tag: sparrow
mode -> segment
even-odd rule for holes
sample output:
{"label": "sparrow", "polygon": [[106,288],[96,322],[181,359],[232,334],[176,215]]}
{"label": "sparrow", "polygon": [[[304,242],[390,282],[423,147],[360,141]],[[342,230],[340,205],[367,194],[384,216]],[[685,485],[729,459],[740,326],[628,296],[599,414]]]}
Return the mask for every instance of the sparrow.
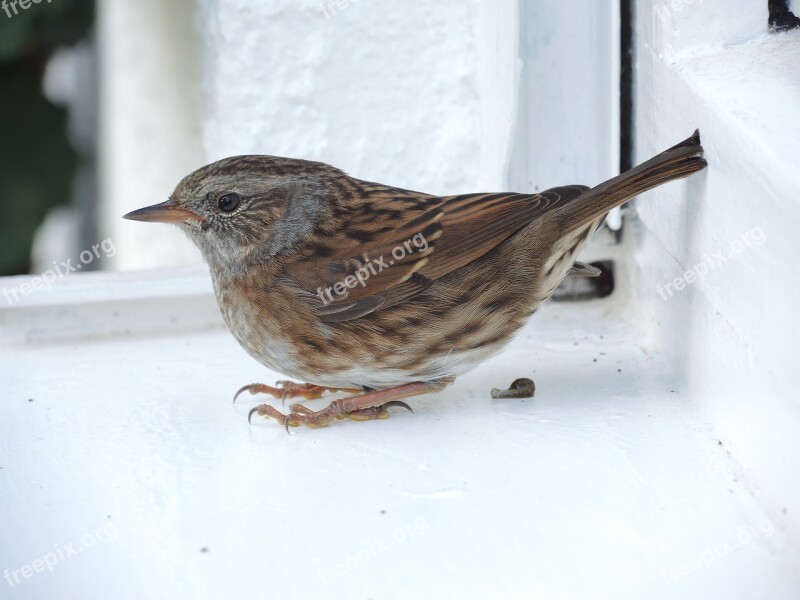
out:
{"label": "sparrow", "polygon": [[595,187],[569,185],[535,193],[473,193],[440,197],[357,179],[332,166],[318,162],[262,155],[231,156],[203,167],[183,178],[167,201],[125,214],[127,220],[176,224],[197,245],[209,267],[216,298],[226,324],[240,345],[258,362],[303,383],[250,384],[237,392],[266,393],[278,397],[314,399],[329,391],[348,393],[319,411],[294,403],[287,415],[267,403],[259,405],[249,413],[273,418],[286,427],[322,427],[338,419],[368,420],[387,417],[389,406],[409,407],[402,399],[443,390],[459,376],[500,352],[567,275],[592,276],[599,271],[575,260],[577,254],[611,209],[656,186],[688,176],[707,167],[698,130],[691,137],[638,166]]}

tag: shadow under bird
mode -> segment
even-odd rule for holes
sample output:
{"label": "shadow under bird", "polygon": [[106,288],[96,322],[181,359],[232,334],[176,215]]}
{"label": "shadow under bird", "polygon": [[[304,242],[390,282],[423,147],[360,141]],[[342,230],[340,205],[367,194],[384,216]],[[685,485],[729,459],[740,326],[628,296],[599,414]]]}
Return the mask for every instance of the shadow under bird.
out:
{"label": "shadow under bird", "polygon": [[336,419],[368,420],[388,417],[388,406],[409,406],[400,399],[441,390],[461,375],[500,351],[568,274],[594,276],[596,270],[574,259],[609,211],[642,192],[706,168],[698,131],[693,136],[638,166],[595,187],[570,185],[536,193],[483,193],[435,196],[355,179],[334,167],[316,162],[261,155],[236,156],[215,162],[184,177],[168,201],[125,214],[126,219],[176,224],[194,241],[209,265],[217,300],[227,325],[242,347],[261,364],[304,383],[251,384],[239,390],[285,398],[318,398],[326,391],[349,392],[318,412],[294,403],[288,415],[265,403],[250,412],[275,419],[285,426],[324,426]]}

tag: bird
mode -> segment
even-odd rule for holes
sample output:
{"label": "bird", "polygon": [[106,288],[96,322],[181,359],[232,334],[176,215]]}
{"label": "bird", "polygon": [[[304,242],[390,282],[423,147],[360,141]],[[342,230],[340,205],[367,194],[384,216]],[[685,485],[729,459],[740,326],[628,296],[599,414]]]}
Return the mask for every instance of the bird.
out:
{"label": "bird", "polygon": [[699,129],[689,138],[645,162],[594,187],[567,185],[535,193],[472,193],[438,196],[357,179],[325,163],[266,155],[243,155],[220,159],[185,176],[166,201],[128,213],[124,219],[177,225],[195,243],[208,265],[221,315],[237,342],[259,363],[292,379],[271,386],[259,383],[244,386],[236,393],[269,394],[277,398],[317,399],[330,392],[347,394],[316,411],[296,402],[285,412],[265,402],[248,413],[274,419],[285,427],[321,427],[345,418],[359,421],[387,418],[391,407],[411,408],[404,399],[443,390],[463,374],[505,349],[516,333],[568,275],[593,276],[598,270],[576,261],[577,254],[612,209],[650,189],[705,169]]}

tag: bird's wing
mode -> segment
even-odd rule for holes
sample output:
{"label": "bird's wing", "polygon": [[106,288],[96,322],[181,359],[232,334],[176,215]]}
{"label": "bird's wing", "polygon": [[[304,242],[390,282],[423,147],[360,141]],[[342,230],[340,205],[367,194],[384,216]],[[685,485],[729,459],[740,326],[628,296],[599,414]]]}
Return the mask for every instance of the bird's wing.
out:
{"label": "bird's wing", "polygon": [[300,290],[300,295],[322,321],[331,322],[352,320],[412,298],[426,289],[437,279],[479,258],[540,216],[583,192],[586,188],[579,186],[556,188],[537,194],[496,193],[438,197],[372,184],[365,184],[363,201],[350,211],[345,227],[285,263],[283,271],[285,278]]}
{"label": "bird's wing", "polygon": [[427,265],[421,270],[422,274],[434,280],[479,258],[523,228],[547,213],[578,196],[588,188],[581,186],[565,186],[534,194],[507,193],[473,194],[445,197],[441,208],[445,214],[441,220],[442,234],[436,245],[436,251]]}

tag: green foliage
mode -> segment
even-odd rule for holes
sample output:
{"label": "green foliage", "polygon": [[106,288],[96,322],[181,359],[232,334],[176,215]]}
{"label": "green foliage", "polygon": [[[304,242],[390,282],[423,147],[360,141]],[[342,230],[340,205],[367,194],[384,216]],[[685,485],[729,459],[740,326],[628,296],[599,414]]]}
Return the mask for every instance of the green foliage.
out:
{"label": "green foliage", "polygon": [[38,46],[51,50],[62,45],[71,45],[86,35],[92,25],[94,17],[94,3],[90,0],[51,0],[50,4],[46,0],[22,10],[18,5],[16,15],[7,0],[7,5],[12,16],[9,18],[5,11],[0,8],[0,62],[14,61],[20,58],[30,46]]}
{"label": "green foliage", "polygon": [[25,9],[17,8],[17,14],[9,18],[4,10],[0,9],[0,276],[27,272],[33,235],[48,209],[68,201],[77,157],[67,139],[65,110],[52,104],[42,95],[41,76],[48,57],[57,46],[73,44],[89,32],[93,19],[93,3],[89,0],[44,0]]}

